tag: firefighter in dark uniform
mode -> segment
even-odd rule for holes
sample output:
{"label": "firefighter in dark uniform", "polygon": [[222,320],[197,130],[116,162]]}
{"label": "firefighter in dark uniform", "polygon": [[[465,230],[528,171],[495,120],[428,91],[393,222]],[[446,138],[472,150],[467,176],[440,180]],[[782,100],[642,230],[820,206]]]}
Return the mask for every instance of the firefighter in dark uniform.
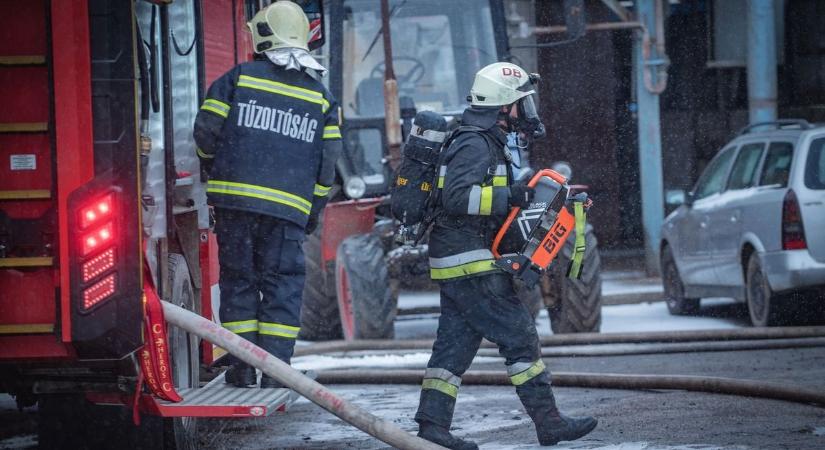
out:
{"label": "firefighter in dark uniform", "polygon": [[[336,102],[320,82],[308,73],[307,68],[322,72],[323,68],[308,53],[307,42],[309,23],[301,8],[290,1],[278,1],[257,14],[249,24],[257,59],[236,66],[215,81],[210,87],[196,119],[194,131],[199,157],[209,172],[207,191],[209,204],[214,206],[220,265],[220,320],[225,328],[257,344],[288,364],[299,332],[301,301],[305,275],[302,241],[315,227],[334,178],[334,164],[341,151],[341,137]],[[240,387],[256,385],[255,368],[233,358],[225,380]],[[261,378],[261,388],[280,386],[275,380],[265,375]]]}
{"label": "firefighter in dark uniform", "polygon": [[494,236],[503,224],[511,207],[528,207],[534,193],[533,189],[523,184],[514,184],[506,142],[506,132],[518,132],[528,137],[544,132],[533,102],[533,80],[522,68],[509,63],[495,63],[480,70],[476,75],[470,97],[471,105],[463,114],[461,127],[441,156],[437,186],[440,192],[436,197],[438,214],[429,241],[431,278],[439,282],[441,294],[441,312],[436,339],[423,381],[420,403],[415,419],[419,424],[419,436],[451,449],[477,449],[477,444],[457,438],[449,432],[462,374],[469,368],[483,337],[495,343],[504,357],[509,376],[526,411],[534,422],[539,442],[543,445],[551,445],[563,440],[578,439],[591,431],[598,423],[592,417],[572,418],[561,414],[556,407],[549,374],[541,358],[537,331],[532,317],[515,292],[512,277],[493,266],[494,259],[491,249]]}

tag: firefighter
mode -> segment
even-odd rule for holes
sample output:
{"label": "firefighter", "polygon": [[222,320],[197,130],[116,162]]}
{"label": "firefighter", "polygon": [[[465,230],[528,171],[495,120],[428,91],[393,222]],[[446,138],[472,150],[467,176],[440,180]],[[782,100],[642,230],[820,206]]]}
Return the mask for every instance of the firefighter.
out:
{"label": "firefighter", "polygon": [[477,449],[477,444],[456,438],[449,431],[462,374],[469,368],[483,338],[497,344],[517,394],[535,425],[539,442],[543,445],[577,439],[589,433],[598,424],[593,417],[571,418],[560,413],[556,407],[549,373],[541,359],[537,331],[531,315],[516,294],[512,277],[493,266],[492,241],[512,207],[528,208],[534,194],[532,187],[514,183],[506,133],[515,132],[528,139],[545,134],[533,98],[536,77],[511,63],[495,63],[481,69],[476,75],[468,100],[472,104],[463,113],[461,125],[441,157],[436,199],[437,217],[429,239],[431,278],[440,283],[441,311],[436,339],[424,377],[419,406],[415,419],[419,424],[418,436],[452,449]]}
{"label": "firefighter", "polygon": [[[341,139],[336,101],[309,69],[323,76],[325,70],[308,52],[309,21],[301,8],[293,2],[281,0],[260,11],[248,24],[253,36],[255,60],[237,65],[211,84],[195,121],[194,134],[200,159],[209,174],[207,189],[208,201],[214,208],[220,267],[220,317],[223,327],[258,345],[288,364],[299,332],[301,301],[305,275],[302,241],[316,226],[334,178],[334,164],[341,151]],[[233,358],[225,380],[241,388],[256,385],[255,368]],[[274,379],[263,375],[261,388],[281,387]]]}

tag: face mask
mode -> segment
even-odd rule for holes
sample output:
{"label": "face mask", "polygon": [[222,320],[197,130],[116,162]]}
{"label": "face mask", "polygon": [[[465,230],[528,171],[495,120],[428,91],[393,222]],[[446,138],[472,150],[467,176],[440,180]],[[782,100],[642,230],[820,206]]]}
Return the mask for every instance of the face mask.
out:
{"label": "face mask", "polygon": [[514,131],[520,132],[529,143],[542,138],[546,136],[546,130],[538,115],[534,100],[531,94],[519,100],[517,104],[518,110],[518,118],[512,119],[509,122]]}

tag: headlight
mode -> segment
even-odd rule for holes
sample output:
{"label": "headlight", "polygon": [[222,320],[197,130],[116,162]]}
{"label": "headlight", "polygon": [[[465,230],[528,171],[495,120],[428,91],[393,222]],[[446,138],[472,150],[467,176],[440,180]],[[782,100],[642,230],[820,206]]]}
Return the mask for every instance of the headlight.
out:
{"label": "headlight", "polygon": [[344,189],[347,196],[352,199],[358,199],[364,196],[366,189],[366,183],[362,178],[357,176],[353,176],[348,179],[345,184]]}

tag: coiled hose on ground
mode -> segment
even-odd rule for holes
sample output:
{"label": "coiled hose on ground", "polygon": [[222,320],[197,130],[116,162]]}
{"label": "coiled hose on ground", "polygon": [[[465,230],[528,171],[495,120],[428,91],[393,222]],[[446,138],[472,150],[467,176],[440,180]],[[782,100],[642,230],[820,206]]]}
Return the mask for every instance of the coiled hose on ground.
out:
{"label": "coiled hose on ground", "polygon": [[[260,349],[211,321],[169,303],[163,302],[166,321],[217,345],[250,364],[352,425],[386,443],[402,449],[437,449],[441,447],[418,438],[344,400],[320,384],[421,384],[423,370],[336,370],[320,372],[316,382]],[[693,351],[745,350],[821,346],[825,346],[825,339],[810,339],[825,337],[825,327],[789,327],[693,331],[557,335],[541,338],[542,355],[558,352],[561,346],[612,344],[660,344],[662,348],[647,347],[641,353],[667,353]],[[776,399],[806,404],[825,406],[825,393],[813,389],[768,382],[717,377],[672,375],[601,374],[591,373],[556,372],[551,375],[555,386],[572,387],[640,390],[647,389],[671,389]],[[403,341],[374,340],[370,341],[330,342],[296,348],[295,356],[326,353],[371,350],[418,350],[431,348],[432,340]],[[511,385],[506,373],[493,371],[469,371],[462,376],[462,385]],[[580,350],[562,354],[610,355],[640,354],[638,349],[627,348],[599,353]],[[490,348],[493,344],[485,341],[481,347]],[[769,339],[782,339],[778,343]]]}

